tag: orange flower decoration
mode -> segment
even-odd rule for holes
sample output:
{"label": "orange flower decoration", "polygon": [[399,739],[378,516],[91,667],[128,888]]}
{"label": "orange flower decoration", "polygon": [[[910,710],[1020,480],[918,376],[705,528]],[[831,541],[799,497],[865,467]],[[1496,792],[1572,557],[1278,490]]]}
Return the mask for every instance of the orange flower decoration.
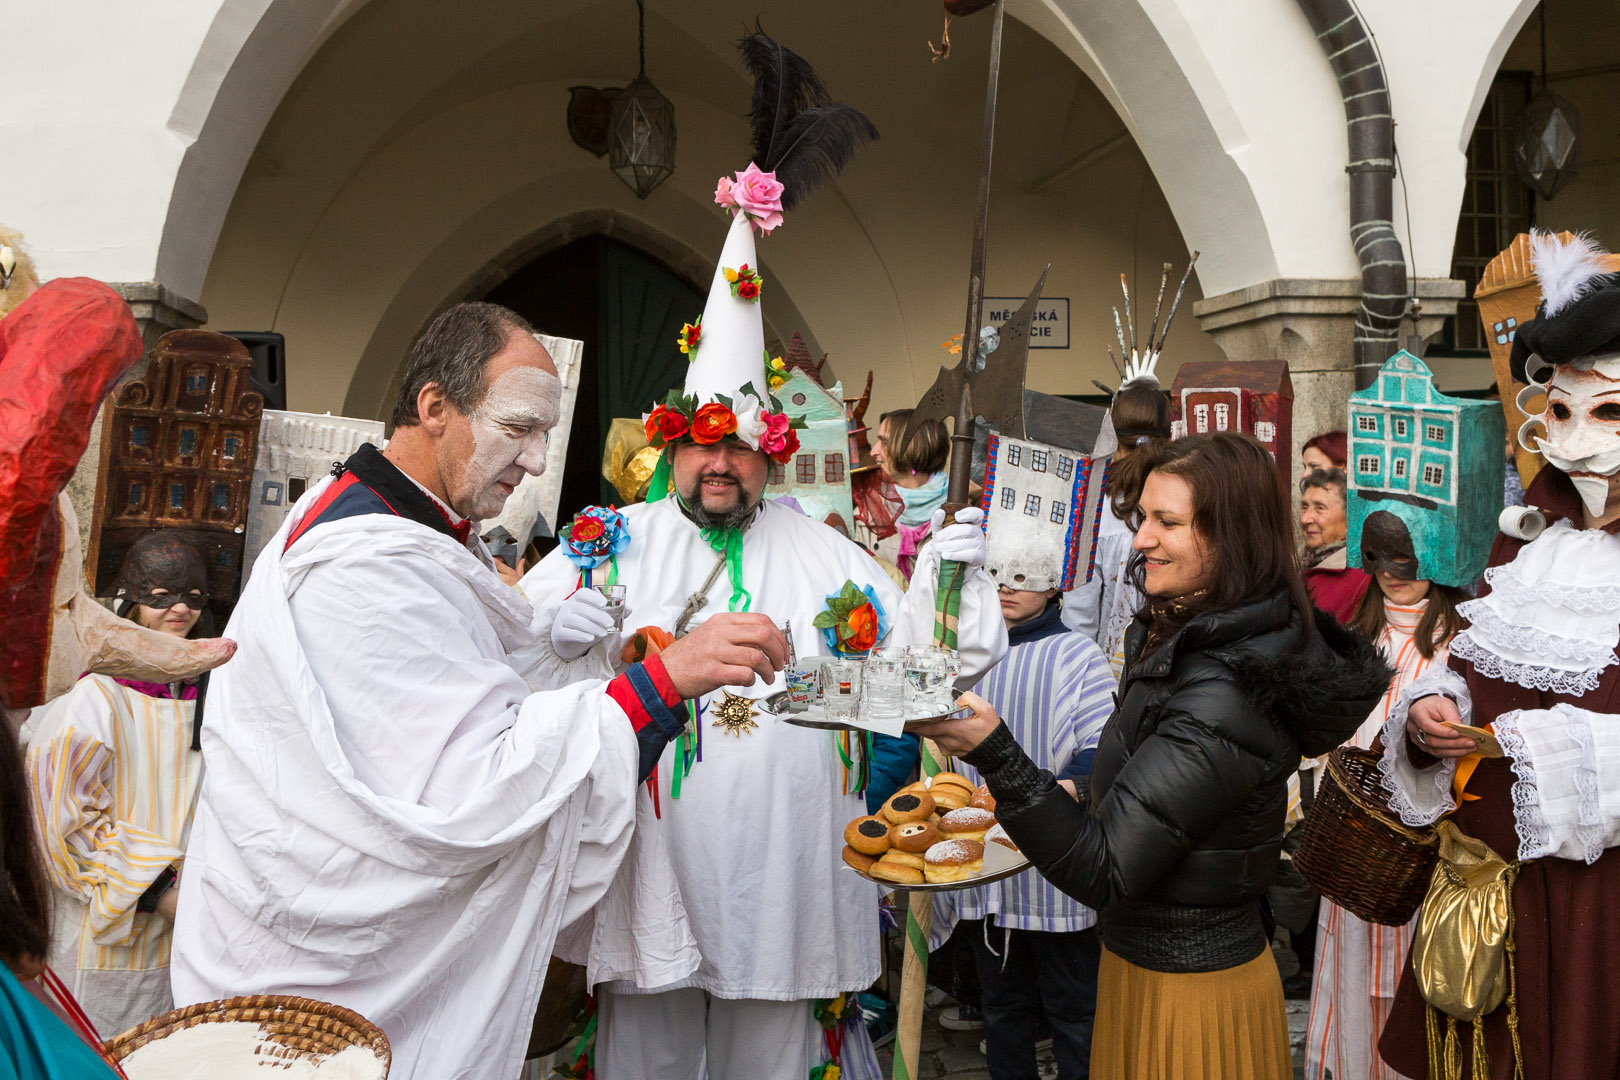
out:
{"label": "orange flower decoration", "polygon": [[866,652],[873,648],[877,640],[878,620],[875,608],[868,602],[851,611],[848,618],[848,633],[841,635],[847,649],[852,652]]}
{"label": "orange flower decoration", "polygon": [[699,408],[692,421],[691,436],[694,441],[700,444],[713,444],[736,431],[737,422],[732,410],[719,403],[709,403]]}

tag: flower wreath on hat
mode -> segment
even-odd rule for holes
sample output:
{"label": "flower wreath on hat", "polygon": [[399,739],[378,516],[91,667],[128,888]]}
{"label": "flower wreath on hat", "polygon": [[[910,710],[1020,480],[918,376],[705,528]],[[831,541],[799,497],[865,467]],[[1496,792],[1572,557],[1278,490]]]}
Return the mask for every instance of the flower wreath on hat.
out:
{"label": "flower wreath on hat", "polygon": [[762,400],[755,386],[750,382],[735,399],[725,395],[716,395],[714,401],[699,405],[697,398],[672,389],[662,403],[643,419],[650,446],[662,448],[686,439],[701,445],[714,444],[731,435],[752,449],[763,450],[776,464],[785,464],[801,446],[796,430],[805,426],[803,418],[790,418],[774,395],[766,394]]}

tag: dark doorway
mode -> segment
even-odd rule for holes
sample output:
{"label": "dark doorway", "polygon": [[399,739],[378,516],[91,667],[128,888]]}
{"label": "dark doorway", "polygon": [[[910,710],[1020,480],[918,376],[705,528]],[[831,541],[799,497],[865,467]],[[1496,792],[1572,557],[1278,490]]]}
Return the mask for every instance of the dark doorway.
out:
{"label": "dark doorway", "polygon": [[640,416],[683,379],[687,361],[675,343],[681,325],[701,315],[705,294],[660,262],[628,245],[600,235],[582,238],[536,259],[489,292],[485,299],[515,309],[543,333],[577,339],[584,343],[581,375],[558,514],[559,523],[566,523],[582,507],[619,501],[619,497],[600,475],[603,437],[613,417]]}

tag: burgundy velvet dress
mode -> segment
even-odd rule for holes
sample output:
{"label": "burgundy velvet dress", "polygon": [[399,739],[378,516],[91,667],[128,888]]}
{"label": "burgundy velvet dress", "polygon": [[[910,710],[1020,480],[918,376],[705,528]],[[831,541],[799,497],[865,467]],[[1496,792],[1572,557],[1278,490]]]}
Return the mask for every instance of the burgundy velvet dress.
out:
{"label": "burgundy velvet dress", "polygon": [[[1525,864],[1514,888],[1518,1016],[1525,1080],[1591,1080],[1620,1077],[1620,849],[1610,848],[1593,864],[1549,857]],[[1474,706],[1474,723],[1480,726],[1513,709],[1545,709],[1564,702],[1595,712],[1620,714],[1620,667],[1605,668],[1596,689],[1578,697],[1529,689],[1480,674],[1471,664],[1454,656],[1450,665],[1467,679]],[[1516,778],[1507,758],[1483,760],[1467,782],[1466,792],[1480,798],[1463,802],[1451,817],[1461,831],[1484,841],[1499,855],[1510,860],[1519,852],[1511,789]],[[1383,1060],[1406,1076],[1429,1076],[1424,1005],[1409,960],[1378,1048]],[[1547,466],[1528,490],[1526,501],[1554,517],[1581,521],[1580,501],[1570,480],[1560,471]],[[1512,1078],[1514,1063],[1505,1003],[1483,1019],[1490,1076],[1495,1080]],[[1490,556],[1492,567],[1512,561],[1525,543],[1500,534]],[[1471,1075],[1471,1030],[1460,1026],[1464,1076]],[[1426,759],[1413,743],[1408,746],[1415,764]],[[1620,534],[1620,521],[1606,529]]]}

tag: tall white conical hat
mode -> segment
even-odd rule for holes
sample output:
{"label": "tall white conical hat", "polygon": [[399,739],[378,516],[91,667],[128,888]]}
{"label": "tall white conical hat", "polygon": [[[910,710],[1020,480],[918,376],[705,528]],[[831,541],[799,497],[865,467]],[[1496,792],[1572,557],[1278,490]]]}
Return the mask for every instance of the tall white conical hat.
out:
{"label": "tall white conical hat", "polygon": [[763,326],[759,300],[735,296],[726,272],[739,273],[745,268],[758,272],[754,232],[747,212],[735,211],[715,272],[702,315],[700,340],[685,377],[684,393],[704,404],[723,396],[734,399],[751,387],[756,395],[763,393],[766,387]]}

